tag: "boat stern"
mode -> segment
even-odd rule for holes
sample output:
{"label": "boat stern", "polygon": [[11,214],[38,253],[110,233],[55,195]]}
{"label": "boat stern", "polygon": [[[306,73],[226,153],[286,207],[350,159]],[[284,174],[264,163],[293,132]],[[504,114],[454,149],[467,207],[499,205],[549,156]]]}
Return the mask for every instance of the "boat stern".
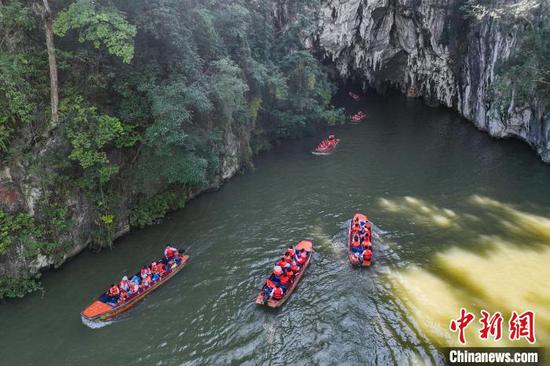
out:
{"label": "boat stern", "polygon": [[102,318],[102,316],[106,315],[113,310],[113,307],[101,301],[96,300],[85,309],[82,311],[81,316],[84,319],[91,321],[97,320]]}

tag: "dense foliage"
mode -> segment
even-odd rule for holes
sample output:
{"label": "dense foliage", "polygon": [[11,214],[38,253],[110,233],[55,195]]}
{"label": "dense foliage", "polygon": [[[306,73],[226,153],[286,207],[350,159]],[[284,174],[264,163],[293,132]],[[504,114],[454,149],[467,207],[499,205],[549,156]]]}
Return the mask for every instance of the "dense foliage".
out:
{"label": "dense foliage", "polygon": [[[298,137],[321,123],[334,124],[343,119],[341,111],[331,109],[329,102],[334,91],[318,61],[307,52],[301,42],[304,33],[315,24],[315,1],[292,2],[282,11],[275,0],[132,0],[65,0],[49,3],[52,9],[42,8],[42,2],[27,0],[1,0],[0,6],[0,161],[4,164],[23,166],[38,180],[32,184],[41,192],[34,214],[1,211],[0,255],[16,244],[30,255],[53,253],[62,259],[64,250],[70,247],[69,222],[74,215],[67,203],[77,197],[84,197],[84,204],[92,213],[94,246],[110,245],[125,212],[132,226],[143,226],[153,223],[172,209],[183,207],[189,192],[209,185],[220,176],[221,163],[229,140],[237,143],[241,161],[245,161],[277,139]],[[51,124],[54,108],[50,108],[50,77],[53,67],[59,70],[59,123]],[[1,298],[34,289],[24,277],[21,281],[2,279],[12,290],[2,293]],[[47,46],[48,20],[55,37],[55,49]]]}

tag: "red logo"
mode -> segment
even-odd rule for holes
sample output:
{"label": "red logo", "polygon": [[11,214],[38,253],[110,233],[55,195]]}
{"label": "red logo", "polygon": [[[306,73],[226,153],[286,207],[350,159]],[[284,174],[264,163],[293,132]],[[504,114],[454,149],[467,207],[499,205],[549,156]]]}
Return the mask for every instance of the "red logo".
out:
{"label": "red logo", "polygon": [[500,312],[495,313],[491,316],[486,310],[481,310],[482,318],[478,321],[482,324],[482,328],[479,332],[481,339],[486,340],[491,336],[493,337],[495,341],[499,341],[502,337],[502,326],[503,318]]}
{"label": "red logo", "polygon": [[518,340],[524,338],[532,344],[536,342],[535,331],[535,316],[534,312],[530,311],[526,311],[518,315],[517,311],[513,311],[511,317],[509,321],[509,338],[511,341]]}
{"label": "red logo", "polygon": [[467,311],[465,308],[461,308],[460,317],[457,319],[451,321],[450,326],[450,330],[453,332],[459,331],[459,342],[463,344],[467,343],[466,342],[464,332],[465,328],[474,320],[475,316]]}
{"label": "red logo", "polygon": [[[513,311],[508,322],[509,340],[514,341],[525,339],[532,344],[536,342],[535,329],[535,315],[533,311],[526,311],[520,314],[515,311]],[[481,328],[479,331],[479,336],[481,340],[487,340],[492,337],[495,341],[501,340],[503,335],[503,324],[504,320],[502,315],[499,311],[491,314],[485,310],[481,310],[481,317],[479,321]],[[475,318],[474,314],[468,312],[465,308],[460,308],[460,316],[456,319],[451,320],[449,328],[452,332],[458,332],[458,339],[461,344],[466,344],[465,334],[465,330]]]}

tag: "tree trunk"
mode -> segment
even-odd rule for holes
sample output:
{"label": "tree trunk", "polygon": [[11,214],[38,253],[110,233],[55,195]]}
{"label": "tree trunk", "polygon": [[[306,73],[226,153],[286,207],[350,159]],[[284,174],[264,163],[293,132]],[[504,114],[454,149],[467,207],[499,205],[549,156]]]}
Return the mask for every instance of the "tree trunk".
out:
{"label": "tree trunk", "polygon": [[53,16],[49,5],[48,0],[43,0],[43,16],[46,39],[46,43],[48,55],[50,78],[51,113],[51,123],[48,129],[48,133],[52,129],[56,127],[59,119],[58,110],[59,100],[58,81],[58,77],[56,59],[53,30],[52,24]]}

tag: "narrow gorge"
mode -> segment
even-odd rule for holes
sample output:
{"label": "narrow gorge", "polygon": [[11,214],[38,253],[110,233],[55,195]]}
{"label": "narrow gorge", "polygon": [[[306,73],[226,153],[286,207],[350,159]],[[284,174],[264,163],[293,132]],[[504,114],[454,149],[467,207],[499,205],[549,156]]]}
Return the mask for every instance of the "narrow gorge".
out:
{"label": "narrow gorge", "polygon": [[[450,108],[493,137],[522,139],[535,149],[543,161],[550,162],[550,124],[548,79],[536,83],[525,78],[528,67],[516,59],[524,53],[532,58],[534,30],[540,24],[539,38],[549,34],[547,1],[492,1],[482,6],[473,1],[383,0],[325,0],[298,6],[289,1],[280,0],[249,10],[247,2],[227,6],[227,14],[213,6],[193,6],[194,11],[156,12],[175,5],[166,0],[133,8],[123,1],[115,2],[120,9],[85,1],[53,8],[59,15],[53,27],[62,63],[60,78],[62,95],[60,128],[45,128],[48,93],[43,53],[41,19],[26,2],[13,0],[0,5],[2,12],[3,81],[8,88],[3,96],[7,107],[0,136],[0,202],[3,231],[0,246],[0,298],[17,296],[37,288],[32,278],[44,269],[59,265],[89,246],[104,248],[132,228],[151,224],[201,192],[219,188],[223,182],[251,164],[252,158],[279,140],[308,135],[321,125],[336,125],[344,120],[342,112],[329,105],[335,87],[329,85],[327,74],[338,84],[356,83],[379,90],[397,89],[410,98],[420,98],[429,106]],[[100,34],[90,37],[94,24],[69,19],[80,11],[109,17],[112,31],[129,44],[113,45]],[[94,132],[103,126],[109,127],[98,134],[106,138],[93,139]],[[180,23],[175,19],[180,12],[188,23]],[[31,65],[41,72],[39,77],[25,65]],[[244,24],[233,20],[242,16],[248,17]],[[169,56],[159,58],[158,47]]]}

